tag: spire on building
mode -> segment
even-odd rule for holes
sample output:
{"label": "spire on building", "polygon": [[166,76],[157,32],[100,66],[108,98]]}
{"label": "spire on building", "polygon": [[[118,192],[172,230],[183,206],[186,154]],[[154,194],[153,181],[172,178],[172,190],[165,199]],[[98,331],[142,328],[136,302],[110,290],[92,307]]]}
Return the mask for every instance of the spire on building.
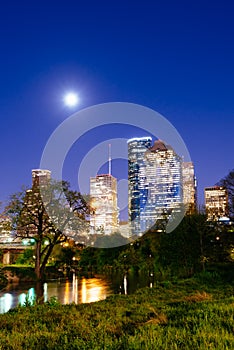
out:
{"label": "spire on building", "polygon": [[109,165],[108,174],[111,175],[111,144],[109,144],[109,152],[108,165]]}

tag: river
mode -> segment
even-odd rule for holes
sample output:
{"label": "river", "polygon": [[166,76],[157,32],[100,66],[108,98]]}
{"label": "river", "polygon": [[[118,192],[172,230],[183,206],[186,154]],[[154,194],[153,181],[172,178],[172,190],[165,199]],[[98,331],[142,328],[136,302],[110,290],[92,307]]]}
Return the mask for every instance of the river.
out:
{"label": "river", "polygon": [[[146,286],[153,287],[153,277],[130,275],[126,276],[122,276],[118,274],[107,277],[108,276],[96,276],[91,278],[79,277],[74,274],[73,275],[72,279],[48,281],[41,286],[42,301],[46,302],[55,297],[62,304],[76,303],[76,304],[93,302],[106,299],[110,294],[131,294],[138,288]],[[0,314],[5,313],[20,304],[23,305],[27,301],[32,302],[38,298],[38,287],[33,283],[20,283],[18,284],[10,284],[0,292]]]}

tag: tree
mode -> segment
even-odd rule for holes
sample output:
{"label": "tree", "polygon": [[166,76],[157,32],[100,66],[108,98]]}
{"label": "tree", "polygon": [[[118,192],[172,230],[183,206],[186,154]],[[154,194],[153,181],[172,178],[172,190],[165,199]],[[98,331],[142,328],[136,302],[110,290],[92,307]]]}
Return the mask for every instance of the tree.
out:
{"label": "tree", "polygon": [[79,266],[82,270],[86,270],[86,272],[95,271],[96,271],[97,267],[97,259],[98,249],[89,246],[81,250],[80,255]]}
{"label": "tree", "polygon": [[227,262],[233,262],[234,242],[234,225],[227,224],[220,222],[214,222],[211,224],[212,229],[207,237],[206,242],[206,246],[207,256],[209,256],[209,261],[217,263],[222,262],[222,263]]}
{"label": "tree", "polygon": [[219,181],[216,185],[226,187],[226,188],[228,192],[229,213],[229,214],[231,218],[234,218],[234,169],[230,171],[228,175]]}
{"label": "tree", "polygon": [[76,247],[75,246],[70,244],[70,245],[65,246],[57,245],[57,246],[54,250],[52,255],[52,259],[55,260],[55,266],[61,268],[67,267],[68,269],[72,267],[74,265],[74,261],[77,251]]}
{"label": "tree", "polygon": [[95,237],[94,243],[93,246],[99,248],[110,248],[117,247],[125,245],[127,245],[129,242],[128,238],[125,237],[120,234],[122,233],[116,232],[109,235],[101,234],[97,234]]}
{"label": "tree", "polygon": [[61,182],[51,180],[39,186],[36,182],[30,190],[24,190],[11,196],[9,204],[4,211],[11,217],[12,223],[12,228],[15,232],[17,237],[30,239],[35,242],[35,271],[36,275],[39,280],[43,280],[46,265],[55,245],[59,244],[66,241],[68,237],[76,238],[85,237],[84,231],[87,229],[86,217],[89,211],[88,206],[79,192],[72,191],[68,182],[63,181]]}
{"label": "tree", "polygon": [[29,265],[28,264],[32,265],[34,262],[34,253],[32,249],[30,248],[26,249],[25,249],[23,253],[18,256],[16,260],[16,264],[25,264]]}
{"label": "tree", "polygon": [[207,242],[210,232],[213,232],[213,228],[209,226],[205,215],[199,214],[187,215],[173,232],[161,235],[161,238],[159,252],[159,261],[162,266],[170,267],[172,271],[189,275],[195,271],[204,270],[205,268],[205,263],[208,259]]}

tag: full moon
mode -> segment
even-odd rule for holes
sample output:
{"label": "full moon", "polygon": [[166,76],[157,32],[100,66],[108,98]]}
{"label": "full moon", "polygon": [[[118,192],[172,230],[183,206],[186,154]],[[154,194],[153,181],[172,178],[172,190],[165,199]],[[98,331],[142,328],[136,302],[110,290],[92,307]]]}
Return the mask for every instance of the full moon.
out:
{"label": "full moon", "polygon": [[68,93],[64,96],[64,101],[65,105],[69,106],[67,107],[72,107],[77,105],[79,101],[79,99],[77,95],[78,94],[76,94],[72,92]]}

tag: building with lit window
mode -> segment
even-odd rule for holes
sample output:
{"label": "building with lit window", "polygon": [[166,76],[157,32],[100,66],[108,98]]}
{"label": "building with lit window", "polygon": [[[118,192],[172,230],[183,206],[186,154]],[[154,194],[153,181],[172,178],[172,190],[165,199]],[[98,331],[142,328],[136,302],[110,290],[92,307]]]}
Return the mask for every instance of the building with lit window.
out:
{"label": "building with lit window", "polygon": [[[34,212],[38,215],[39,208],[41,208],[41,206],[37,204],[42,204],[46,197],[47,192],[44,192],[42,196],[41,191],[43,188],[46,189],[46,186],[49,185],[51,178],[51,171],[43,169],[33,169],[32,172],[32,187],[26,191],[26,195],[24,201],[25,201],[25,205],[26,215],[23,210],[22,213],[25,221],[28,214],[28,212],[30,212],[34,214]],[[31,236],[32,235],[37,233],[37,228],[35,224],[33,223],[29,223],[25,229],[25,227],[20,229],[21,231],[17,230],[20,235],[25,234],[25,230],[27,229]],[[49,195],[50,197],[50,193],[48,193]]]}
{"label": "building with lit window", "polygon": [[0,243],[11,242],[13,239],[11,233],[11,226],[12,226],[10,217],[6,216],[7,215],[0,214]]}
{"label": "building with lit window", "polygon": [[128,140],[128,156],[129,166],[128,170],[129,190],[129,218],[132,235],[141,235],[155,224],[157,220],[161,220],[168,218],[176,212],[180,211],[183,200],[182,171],[182,160],[169,145],[160,140],[155,141],[152,147],[152,138],[139,138]]}
{"label": "building with lit window", "polygon": [[33,169],[32,172],[32,186],[47,185],[51,179],[51,172],[50,170],[38,169]]}
{"label": "building with lit window", "polygon": [[194,168],[194,164],[191,162],[182,162],[182,166],[183,184],[183,202],[185,206],[186,212],[189,215],[193,214],[196,210],[197,206],[197,186]]}
{"label": "building with lit window", "polygon": [[117,179],[109,174],[104,174],[102,175],[98,175],[95,177],[90,178],[90,190],[91,204],[92,212],[90,216],[90,221],[91,233],[110,234],[117,231],[118,227],[118,218],[117,195]]}
{"label": "building with lit window", "polygon": [[205,188],[205,203],[207,218],[210,221],[216,221],[220,219],[221,217],[225,217],[228,216],[228,195],[227,190],[225,187],[219,186],[215,186],[213,187]]}
{"label": "building with lit window", "polygon": [[142,219],[142,213],[143,213],[148,196],[148,184],[146,176],[145,152],[151,147],[152,141],[152,137],[143,137],[139,138],[135,138],[128,140],[128,195],[129,205],[128,209],[129,213],[129,224],[130,230],[132,235],[136,234],[137,235],[145,231],[145,225]]}

